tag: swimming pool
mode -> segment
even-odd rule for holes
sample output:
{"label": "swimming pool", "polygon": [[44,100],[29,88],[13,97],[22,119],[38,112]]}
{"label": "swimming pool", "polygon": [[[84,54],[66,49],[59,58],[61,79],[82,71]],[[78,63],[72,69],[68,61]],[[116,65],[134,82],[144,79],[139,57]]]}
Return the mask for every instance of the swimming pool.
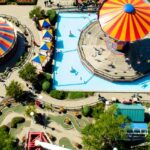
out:
{"label": "swimming pool", "polygon": [[78,45],[78,42],[81,30],[82,30],[97,18],[96,14],[82,13],[59,13],[57,30],[56,33],[57,36],[56,41],[56,51],[54,59],[55,61],[53,69],[53,89],[61,90],[82,91],[91,91],[112,92],[150,92],[150,76],[145,77],[136,81],[132,82],[125,83],[121,82],[111,82],[101,78],[94,75],[85,68],[82,64],[79,57],[77,49]]}

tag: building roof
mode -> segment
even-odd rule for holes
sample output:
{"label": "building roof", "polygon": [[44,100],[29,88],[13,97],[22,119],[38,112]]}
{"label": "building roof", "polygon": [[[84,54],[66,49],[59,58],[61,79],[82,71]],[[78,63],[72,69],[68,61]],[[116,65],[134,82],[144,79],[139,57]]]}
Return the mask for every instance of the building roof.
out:
{"label": "building roof", "polygon": [[131,105],[123,104],[117,104],[117,109],[118,107],[117,112],[117,114],[120,114],[125,116],[132,122],[144,122],[144,115],[145,111],[143,106],[140,104],[129,104]]}
{"label": "building roof", "polygon": [[4,55],[12,48],[15,41],[15,34],[14,29],[11,24],[10,24],[3,19],[0,19],[0,57]]}
{"label": "building roof", "polygon": [[99,12],[99,18],[100,24],[104,32],[105,32],[111,37],[118,40],[125,41],[133,41],[138,40],[142,38],[147,34],[150,32],[150,25],[149,27],[150,21],[150,5],[147,4],[143,1],[145,0],[107,0],[102,6]]}
{"label": "building roof", "polygon": [[145,123],[131,123],[130,125],[131,129],[136,130],[134,129],[144,130],[148,130],[148,125]]}
{"label": "building roof", "polygon": [[140,104],[124,104],[121,103],[117,104],[118,108],[121,109],[144,109],[144,107]]}

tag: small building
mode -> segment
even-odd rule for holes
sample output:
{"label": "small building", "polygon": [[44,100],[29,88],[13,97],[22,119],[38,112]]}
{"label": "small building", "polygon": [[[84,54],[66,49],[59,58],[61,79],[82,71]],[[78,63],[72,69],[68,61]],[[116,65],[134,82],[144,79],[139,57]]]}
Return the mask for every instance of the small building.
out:
{"label": "small building", "polygon": [[148,132],[148,127],[147,123],[144,122],[145,116],[145,111],[144,107],[140,104],[123,104],[119,103],[118,105],[117,103],[117,114],[119,114],[127,117],[130,122],[129,124],[122,125],[124,126],[122,127],[127,129],[127,140],[142,140],[147,136]]}
{"label": "small building", "polygon": [[121,115],[127,116],[128,119],[132,122],[144,122],[144,115],[145,111],[144,107],[140,104],[123,104],[119,103],[118,105],[117,103],[117,109],[118,107],[117,112],[119,114],[123,114]]}

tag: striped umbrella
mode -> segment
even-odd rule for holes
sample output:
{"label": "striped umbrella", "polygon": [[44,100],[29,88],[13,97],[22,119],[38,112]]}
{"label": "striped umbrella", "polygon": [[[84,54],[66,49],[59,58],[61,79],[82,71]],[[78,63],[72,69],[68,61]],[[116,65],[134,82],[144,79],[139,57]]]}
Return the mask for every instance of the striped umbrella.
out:
{"label": "striped umbrella", "polygon": [[0,57],[4,55],[10,50],[10,47],[11,49],[15,40],[15,35],[14,30],[8,23],[4,21],[0,21]]}
{"label": "striped umbrella", "polygon": [[42,35],[43,39],[52,39],[53,35],[52,33],[52,29],[48,29],[50,30],[42,30]]}
{"label": "striped umbrella", "polygon": [[108,34],[111,37],[118,40],[123,41],[134,41],[142,38],[147,34],[150,32],[150,5],[144,3],[144,0],[107,0],[102,6],[102,7],[99,12],[99,20],[102,30]]}
{"label": "striped umbrella", "polygon": [[49,19],[48,18],[46,19],[39,20],[39,25],[40,23],[41,28],[49,28],[51,25]]}
{"label": "striped umbrella", "polygon": [[40,50],[46,51],[50,50],[51,46],[52,46],[52,42],[41,42]]}
{"label": "striped umbrella", "polygon": [[37,56],[32,59],[32,61],[38,63],[38,64],[42,64],[46,59],[46,56],[42,55],[43,54],[38,54]]}

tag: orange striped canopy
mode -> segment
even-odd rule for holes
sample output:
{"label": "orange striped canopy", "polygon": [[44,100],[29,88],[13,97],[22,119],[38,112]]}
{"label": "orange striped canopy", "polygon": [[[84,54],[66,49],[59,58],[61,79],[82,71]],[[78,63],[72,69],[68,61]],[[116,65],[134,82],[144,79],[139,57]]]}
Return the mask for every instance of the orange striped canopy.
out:
{"label": "orange striped canopy", "polygon": [[102,30],[108,34],[111,37],[118,40],[123,41],[134,41],[142,38],[147,34],[150,32],[150,5],[147,4],[143,1],[145,0],[106,0],[106,1],[102,6],[99,12],[99,20]]}

